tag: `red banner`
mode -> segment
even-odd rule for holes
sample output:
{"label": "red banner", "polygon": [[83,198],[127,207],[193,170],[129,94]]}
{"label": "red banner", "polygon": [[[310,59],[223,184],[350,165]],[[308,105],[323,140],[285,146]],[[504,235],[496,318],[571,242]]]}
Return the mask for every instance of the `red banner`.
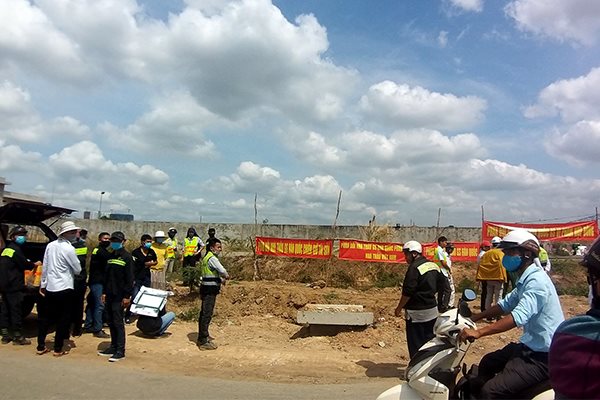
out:
{"label": "red banner", "polygon": [[256,237],[256,250],[258,255],[265,255],[291,257],[310,258],[327,259],[331,257],[333,240],[318,240],[292,239],[265,237]]}
{"label": "red banner", "polygon": [[598,235],[598,223],[594,220],[564,223],[542,224],[526,224],[483,221],[482,229],[483,239],[488,240],[495,236],[503,237],[510,231],[516,229],[526,229],[535,235],[540,241],[563,241],[567,242],[586,241],[593,241]]}
{"label": "red banner", "polygon": [[[452,242],[454,246],[454,250],[450,256],[452,261],[462,262],[467,261],[476,261],[479,250],[479,242]],[[422,244],[424,253],[428,259],[433,260],[435,250],[439,244],[436,243],[426,243]]]}
{"label": "red banner", "polygon": [[372,262],[381,262],[396,263],[405,262],[404,256],[402,250],[402,244],[392,243],[370,242],[355,240],[339,239],[339,259],[348,260]]}

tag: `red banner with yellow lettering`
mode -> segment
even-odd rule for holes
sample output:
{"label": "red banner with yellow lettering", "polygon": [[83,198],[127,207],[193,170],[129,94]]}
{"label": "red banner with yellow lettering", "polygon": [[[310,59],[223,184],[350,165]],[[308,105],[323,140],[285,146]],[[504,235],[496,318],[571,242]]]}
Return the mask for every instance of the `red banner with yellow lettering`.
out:
{"label": "red banner with yellow lettering", "polygon": [[256,253],[259,255],[265,255],[289,257],[327,259],[331,257],[333,242],[331,239],[323,240],[290,239],[267,237],[256,237]]}
{"label": "red banner with yellow lettering", "polygon": [[502,237],[506,235],[509,231],[516,229],[525,229],[531,232],[541,241],[563,241],[567,242],[584,241],[593,241],[598,235],[598,225],[595,219],[584,221],[563,223],[541,224],[531,224],[509,223],[487,221],[483,221],[482,229],[483,239],[488,240],[495,236]]}
{"label": "red banner with yellow lettering", "polygon": [[[454,250],[450,255],[452,261],[462,262],[467,261],[476,261],[479,250],[480,242],[451,242],[454,246]],[[434,252],[438,245],[437,243],[427,243],[423,244],[422,243],[424,254],[428,259],[433,260],[434,256]]]}
{"label": "red banner with yellow lettering", "polygon": [[372,262],[385,262],[394,263],[405,262],[404,256],[402,250],[402,244],[394,243],[371,242],[355,240],[339,239],[339,259],[348,260]]}

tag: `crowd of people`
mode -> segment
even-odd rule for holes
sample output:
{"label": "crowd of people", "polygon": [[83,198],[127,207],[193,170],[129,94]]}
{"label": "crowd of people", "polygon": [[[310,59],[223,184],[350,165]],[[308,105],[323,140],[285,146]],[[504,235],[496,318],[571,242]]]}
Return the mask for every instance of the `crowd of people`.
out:
{"label": "crowd of people", "polygon": [[[481,312],[471,315],[472,322],[488,321],[476,329],[463,329],[459,335],[459,340],[466,343],[486,336],[499,334],[518,327],[524,331],[518,343],[511,343],[484,356],[470,382],[470,389],[475,399],[521,398],[540,391],[550,383],[555,390],[558,398],[599,398],[600,388],[597,378],[600,368],[600,237],[594,242],[583,258],[582,264],[588,269],[592,306],[587,315],[565,321],[557,291],[548,274],[551,264],[547,253],[535,235],[525,230],[513,230],[502,238],[496,236],[489,242],[482,242],[477,264],[476,280],[481,284]],[[407,346],[412,359],[421,347],[435,337],[434,324],[439,314],[454,306],[451,256],[452,250],[447,239],[443,236],[438,239],[438,245],[431,262],[424,256],[421,244],[415,241],[408,241],[403,246],[403,253],[409,265],[402,287],[402,294],[395,312],[396,316],[405,315]],[[509,293],[507,284],[513,284]]]}
{"label": "crowd of people", "polygon": [[[131,253],[125,248],[126,238],[122,231],[98,233],[98,245],[88,254],[87,231],[66,220],[57,232],[58,238],[47,245],[42,260],[32,261],[26,257],[22,247],[27,241],[27,230],[20,226],[13,227],[8,234],[8,241],[0,256],[0,331],[2,344],[30,345],[31,341],[23,335],[23,304],[25,290],[24,271],[41,268],[41,278],[37,302],[37,354],[42,355],[51,351],[46,341],[51,326],[55,326],[55,335],[52,348],[54,356],[59,357],[69,354],[71,346],[70,338],[89,333],[98,338],[110,339],[110,345],[97,353],[113,362],[124,360],[126,343],[125,326],[137,317],[137,328],[146,336],[162,336],[175,318],[175,314],[163,307],[153,315],[134,315],[131,306],[144,286],[162,291],[166,294],[169,287],[165,274],[172,273],[178,256],[185,269],[196,269],[199,261],[201,305],[199,319],[198,349],[213,350],[218,347],[208,332],[218,293],[229,276],[218,257],[222,250],[222,244],[213,228],[209,229],[206,243],[200,239],[194,228],[190,227],[181,247],[176,235],[178,230],[170,228],[165,236],[164,231],[156,231],[153,236],[146,234],[141,236],[139,245]],[[108,325],[109,333],[103,330]]]}

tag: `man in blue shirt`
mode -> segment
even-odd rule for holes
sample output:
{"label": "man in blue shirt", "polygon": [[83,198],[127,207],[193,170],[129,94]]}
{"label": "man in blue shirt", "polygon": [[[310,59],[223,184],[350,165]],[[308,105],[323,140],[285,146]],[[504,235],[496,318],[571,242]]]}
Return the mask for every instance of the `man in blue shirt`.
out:
{"label": "man in blue shirt", "polygon": [[539,252],[539,240],[527,230],[514,230],[505,236],[499,246],[504,252],[502,263],[507,272],[516,272],[519,277],[515,289],[496,305],[479,314],[474,314],[472,318],[474,322],[487,318],[503,317],[499,321],[476,330],[472,329],[464,329],[459,336],[462,341],[472,341],[482,337],[507,331],[516,327],[523,328],[523,333],[519,343],[511,343],[501,349],[484,356],[479,366],[478,379],[481,389],[479,398],[491,399],[502,398],[525,398],[536,394],[535,390],[544,391],[543,384],[549,380],[548,361],[548,353],[553,334],[564,318],[556,290],[552,282],[546,273],[535,266],[534,261]]}

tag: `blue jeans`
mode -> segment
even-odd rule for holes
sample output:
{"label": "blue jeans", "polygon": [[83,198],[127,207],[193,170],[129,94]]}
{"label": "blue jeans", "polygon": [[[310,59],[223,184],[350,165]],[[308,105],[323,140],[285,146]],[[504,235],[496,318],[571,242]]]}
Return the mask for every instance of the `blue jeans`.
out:
{"label": "blue jeans", "polygon": [[169,326],[171,325],[175,318],[176,314],[173,312],[167,312],[166,314],[161,317],[162,321],[162,324],[157,336],[160,336],[165,333]]}
{"label": "blue jeans", "polygon": [[84,329],[93,331],[94,332],[98,332],[102,330],[103,324],[103,317],[104,305],[101,300],[103,285],[100,283],[90,284],[90,291],[87,298],[86,317],[84,325]]}

